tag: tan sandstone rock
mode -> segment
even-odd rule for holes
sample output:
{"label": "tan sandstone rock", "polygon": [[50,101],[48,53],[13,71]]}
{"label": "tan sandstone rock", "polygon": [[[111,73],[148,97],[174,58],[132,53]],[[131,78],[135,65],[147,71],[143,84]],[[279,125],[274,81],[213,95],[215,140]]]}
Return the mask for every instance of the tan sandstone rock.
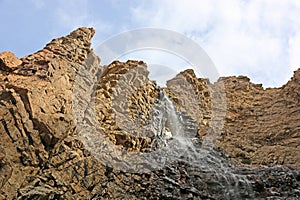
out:
{"label": "tan sandstone rock", "polygon": [[[206,191],[211,191],[210,195],[218,199],[224,194],[221,190],[215,194],[214,187],[202,187],[203,184],[212,183],[219,188],[223,188],[215,178],[215,174],[207,174],[195,166],[180,162],[167,166],[161,170],[145,173],[127,173],[113,168],[98,160],[78,135],[79,129],[76,123],[98,123],[100,129],[117,148],[130,152],[140,152],[150,147],[155,137],[155,127],[146,126],[153,115],[151,111],[160,93],[160,88],[148,78],[147,65],[142,61],[114,62],[107,66],[100,66],[100,60],[94,53],[90,46],[95,31],[91,28],[79,28],[67,36],[55,39],[38,52],[20,59],[8,52],[0,53],[0,199],[125,199],[200,198],[207,198]],[[296,71],[292,79],[281,88],[263,89],[261,85],[251,83],[246,76],[221,78],[217,83],[210,83],[207,79],[197,78],[192,70],[185,70],[168,82],[167,88],[163,88],[185,120],[187,129],[196,127],[194,137],[199,137],[211,144],[215,144],[234,159],[252,165],[266,164],[270,165],[281,164],[299,167],[300,101],[300,70]],[[296,182],[279,179],[283,185],[286,181],[290,188],[297,188]],[[89,111],[95,109],[96,119],[89,118]],[[91,77],[79,70],[83,68],[90,73]],[[81,95],[73,91],[75,87],[80,88]],[[274,180],[270,179],[268,187],[272,189]],[[98,151],[106,156],[111,156],[101,149]],[[84,120],[80,121],[75,115],[84,116]],[[254,191],[269,194],[260,188]],[[74,107],[75,100],[79,108],[84,108],[83,111]],[[110,158],[118,161],[118,156]],[[139,166],[143,169],[148,166]],[[96,82],[95,88],[92,81]],[[199,174],[203,175],[199,180]]]}

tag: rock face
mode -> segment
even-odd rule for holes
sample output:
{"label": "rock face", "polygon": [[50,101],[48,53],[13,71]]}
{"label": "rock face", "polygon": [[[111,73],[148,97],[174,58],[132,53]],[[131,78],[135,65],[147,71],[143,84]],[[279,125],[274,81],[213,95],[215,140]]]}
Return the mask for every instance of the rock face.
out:
{"label": "rock face", "polygon": [[[216,145],[237,161],[247,164],[264,165],[268,165],[285,164],[300,167],[300,140],[299,136],[300,118],[300,98],[299,94],[300,88],[300,69],[295,72],[291,80],[286,84],[280,88],[273,88],[263,89],[262,84],[253,84],[246,76],[220,78],[218,82],[211,84],[205,79],[197,78],[191,70],[184,71],[168,82],[167,87],[174,93],[170,95],[179,110],[185,112],[199,122],[198,134],[203,138],[212,136],[216,140]],[[224,124],[223,126],[217,126],[220,122]],[[193,94],[192,97],[186,93]],[[185,82],[189,84],[181,84]],[[190,86],[187,89],[186,85]]]}
{"label": "rock face", "polygon": [[[57,190],[53,187],[61,177],[60,170],[55,172],[48,169],[53,167],[57,168],[68,160],[73,158],[82,154],[79,150],[71,150],[76,142],[70,138],[74,131],[74,126],[72,114],[72,88],[76,72],[89,53],[92,53],[89,42],[94,33],[94,29],[81,28],[66,37],[53,40],[42,50],[34,54],[21,59],[19,62],[14,56],[11,60],[16,60],[16,66],[10,65],[0,69],[7,69],[9,66],[11,72],[7,73],[8,70],[2,70],[0,74],[0,83],[1,87],[0,96],[0,110],[1,156],[1,183],[2,199],[12,199],[18,195],[30,198],[36,195],[49,195]],[[42,179],[38,178],[39,174],[45,177],[49,176],[53,178]],[[30,190],[34,187],[38,189],[34,191]],[[74,53],[79,49],[81,53]],[[65,147],[70,151],[63,151]]]}
{"label": "rock face", "polygon": [[[231,92],[226,92],[228,113],[227,112],[225,125],[220,145],[228,154],[242,162],[250,164],[265,164],[269,165],[280,164],[290,164],[300,168],[300,134],[299,129],[300,115],[300,70],[298,70],[287,84],[280,88],[264,89],[259,85],[251,83],[247,77],[230,77],[224,79],[226,90]],[[241,124],[238,126],[235,124]]]}
{"label": "rock face", "polygon": [[[135,150],[139,151],[149,146],[151,141],[150,137],[145,137],[145,129],[141,128],[146,125],[146,121],[150,115],[150,111],[159,92],[155,84],[148,79],[148,73],[145,63],[136,61],[129,61],[124,63],[116,61],[104,68],[97,86],[95,94],[96,101],[95,102],[96,111],[98,115],[98,119],[103,130],[115,144],[125,147],[129,150]],[[140,124],[133,129],[135,124]]]}
{"label": "rock face", "polygon": [[[0,53],[0,199],[205,199],[282,198],[300,198],[299,184],[300,150],[300,69],[295,73],[293,77],[284,87],[264,90],[261,86],[251,83],[247,77],[232,77],[222,78],[214,85],[205,79],[197,78],[191,69],[184,71],[168,82],[167,88],[160,88],[148,78],[147,64],[137,61],[129,61],[125,63],[116,61],[107,66],[99,66],[100,60],[90,47],[90,41],[95,32],[92,28],[79,28],[65,37],[54,39],[40,51],[18,60],[11,52]],[[86,146],[79,134],[78,124],[98,123],[99,128],[111,143],[120,149],[130,152],[149,152],[162,132],[168,132],[171,127],[168,121],[164,131],[151,126],[156,114],[152,108],[157,107],[157,99],[161,98],[162,93],[168,94],[179,114],[185,130],[195,131],[195,135],[191,136],[215,145],[221,152],[211,148],[211,156],[218,158],[222,165],[232,168],[233,177],[246,177],[238,180],[206,171],[206,169],[191,163],[176,161],[166,164],[163,168],[145,173],[130,173],[115,169],[98,160]],[[222,151],[236,160],[253,166],[243,166],[232,163]],[[90,107],[80,112],[74,111],[74,100],[79,107]],[[265,167],[257,168],[258,164],[274,165],[281,164],[286,166]],[[96,76],[90,77],[80,71],[82,67]],[[92,108],[96,114],[95,119],[88,118]],[[74,93],[74,87],[80,88],[80,94]],[[73,116],[84,116],[82,121]],[[231,188],[223,188],[230,184]],[[231,194],[231,190],[239,194]]]}
{"label": "rock face", "polygon": [[17,58],[13,53],[9,52],[4,52],[0,54],[0,68],[2,71],[6,71],[9,72],[13,70],[23,62]]}

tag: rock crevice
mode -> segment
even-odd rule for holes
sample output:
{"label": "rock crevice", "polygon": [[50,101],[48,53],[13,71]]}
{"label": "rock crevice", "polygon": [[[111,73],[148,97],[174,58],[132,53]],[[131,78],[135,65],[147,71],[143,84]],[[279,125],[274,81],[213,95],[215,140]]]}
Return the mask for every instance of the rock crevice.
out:
{"label": "rock crevice", "polygon": [[[54,39],[41,50],[31,55],[19,59],[9,52],[0,53],[0,199],[168,199],[220,199],[224,197],[224,185],[226,181],[191,164],[178,161],[167,165],[160,169],[145,173],[129,173],[107,166],[95,158],[93,154],[84,144],[78,134],[78,123],[98,123],[100,129],[117,148],[130,152],[146,152],[151,149],[157,135],[156,127],[151,126],[151,120],[155,120],[156,113],[152,111],[156,106],[161,92],[168,94],[174,105],[186,132],[195,134],[191,136],[207,142],[226,154],[219,153],[227,163],[231,162],[226,156],[247,165],[237,167],[236,173],[249,176],[249,184],[253,188],[251,192],[240,186],[240,198],[291,197],[296,199],[300,197],[299,190],[300,145],[300,70],[296,71],[291,80],[280,88],[263,89],[261,85],[252,83],[245,76],[220,78],[218,82],[212,83],[203,78],[197,78],[192,70],[186,70],[167,82],[167,88],[161,88],[148,78],[147,65],[141,61],[114,62],[107,66],[100,66],[100,60],[94,53],[90,46],[95,31],[91,28],[79,28],[67,36]],[[77,105],[86,109],[82,111],[73,109],[74,97]],[[256,168],[261,165],[283,165],[269,168]],[[81,95],[73,94],[75,86],[80,88]],[[76,121],[74,114],[85,117],[83,121]],[[91,110],[96,112],[96,119],[89,118]],[[76,82],[77,75],[81,77],[80,81]],[[85,69],[88,73],[81,72],[81,68]],[[233,179],[230,184],[235,184]]]}

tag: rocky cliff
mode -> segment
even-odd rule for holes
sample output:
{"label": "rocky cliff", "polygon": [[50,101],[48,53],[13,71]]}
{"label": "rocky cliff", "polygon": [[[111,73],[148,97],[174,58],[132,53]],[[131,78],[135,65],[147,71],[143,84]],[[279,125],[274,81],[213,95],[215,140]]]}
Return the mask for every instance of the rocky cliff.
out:
{"label": "rocky cliff", "polygon": [[[177,104],[178,109],[185,111],[199,122],[199,136],[204,137],[214,135],[217,140],[216,145],[224,151],[231,157],[245,164],[264,165],[285,164],[300,167],[300,141],[299,137],[300,117],[300,68],[294,74],[290,81],[280,88],[270,88],[264,89],[261,84],[254,84],[250,82],[250,79],[244,76],[234,77],[222,77],[216,83],[212,84],[205,79],[197,78],[192,70],[186,70],[173,79],[168,82],[168,87],[174,90],[177,95],[170,95]],[[192,109],[191,105],[195,105],[191,100],[190,95],[184,94],[189,90],[180,83],[182,75],[193,87],[193,90],[199,105]],[[224,126],[219,127],[210,123],[217,123],[223,119]],[[219,112],[212,112],[215,108]],[[189,107],[188,110],[184,107]]]}
{"label": "rocky cliff", "polygon": [[[211,83],[206,79],[196,77],[192,70],[182,72],[168,82],[166,88],[161,88],[148,78],[147,65],[140,61],[114,62],[107,66],[100,66],[100,60],[89,46],[95,31],[91,28],[79,28],[67,36],[53,40],[41,50],[20,60],[9,52],[0,53],[0,199],[189,199],[225,199],[261,198],[268,197],[297,199],[300,195],[299,189],[300,146],[300,70],[296,71],[292,79],[285,85],[280,88],[263,89],[261,85],[253,84],[246,76],[220,78],[217,83]],[[217,159],[213,165],[206,160],[208,166],[189,163],[178,160],[166,164],[158,169],[142,172],[148,166],[135,160],[139,165],[134,166],[134,171],[130,173],[126,168],[134,157],[126,157],[126,152],[149,152],[154,151],[164,145],[162,136],[167,137],[175,131],[169,117],[159,111],[164,94],[169,96],[175,107],[184,132],[194,134],[188,137],[198,138],[200,143],[206,143],[211,146],[209,156]],[[96,129],[92,138],[84,138],[91,128],[81,129],[78,127],[91,127]],[[217,166],[228,167],[233,175],[221,176],[223,171]],[[114,169],[124,158],[129,162]],[[94,76],[90,77],[81,70],[82,68]],[[231,159],[248,165],[241,165],[229,160]],[[106,144],[113,144],[114,148],[110,149]],[[110,164],[101,161],[104,157]],[[271,166],[259,168],[261,164]],[[95,140],[98,144],[89,144]],[[216,165],[217,161],[224,164]],[[163,127],[158,126],[163,123]]]}

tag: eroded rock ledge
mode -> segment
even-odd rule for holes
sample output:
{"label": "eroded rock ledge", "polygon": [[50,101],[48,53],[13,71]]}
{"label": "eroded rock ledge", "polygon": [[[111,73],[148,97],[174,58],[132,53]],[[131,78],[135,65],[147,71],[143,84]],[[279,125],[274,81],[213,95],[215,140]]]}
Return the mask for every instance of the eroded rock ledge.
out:
{"label": "eroded rock ledge", "polygon": [[[78,137],[72,110],[72,96],[77,72],[82,66],[91,65],[98,70],[95,74],[101,74],[94,95],[98,120],[104,132],[114,144],[129,151],[142,151],[151,146],[154,134],[138,132],[134,134],[124,131],[115,123],[112,109],[118,110],[125,107],[116,104],[112,108],[112,100],[115,94],[122,93],[125,99],[130,99],[126,117],[131,115],[130,121],[138,120],[144,126],[161,88],[147,78],[146,63],[136,61],[120,62],[116,61],[105,67],[100,66],[100,60],[93,52],[90,41],[95,32],[92,28],[79,28],[67,36],[53,40],[40,51],[18,60],[11,52],[0,53],[0,199],[98,199],[102,198],[121,199],[195,198],[222,198],[223,193],[208,187],[203,187],[214,175],[207,175],[202,179],[195,173],[188,173],[198,170],[187,164],[176,163],[158,171],[143,174],[131,174],[107,167],[92,156]],[[168,87],[163,89],[169,95],[179,112],[188,119],[187,123],[196,124],[198,137],[216,144],[216,146],[236,160],[246,164],[257,165],[261,164],[270,165],[279,164],[289,166],[300,167],[300,70],[296,71],[292,79],[280,88],[263,89],[261,85],[253,84],[246,76],[221,78],[216,84],[210,84],[208,80],[196,77],[192,70],[186,70],[168,82]],[[252,172],[254,192],[257,197],[276,196],[288,196],[299,197],[299,170],[283,167]],[[136,90],[129,96],[121,92],[126,85],[117,83],[129,70],[141,68],[124,79],[124,83],[136,83]],[[83,98],[80,103],[85,106],[89,103]],[[192,100],[185,92],[192,91]],[[243,197],[247,197],[246,191],[241,190]],[[214,188],[223,187],[216,182]],[[279,173],[284,174],[274,181]],[[224,128],[217,125],[224,122]]]}
{"label": "eroded rock ledge", "polygon": [[[199,121],[199,136],[204,137],[215,131],[217,140],[215,144],[219,147],[234,159],[246,164],[262,165],[272,165],[277,164],[292,165],[296,167],[300,167],[300,85],[300,69],[298,69],[288,83],[279,88],[271,88],[263,89],[262,84],[254,84],[250,82],[250,79],[244,76],[234,77],[221,77],[217,83],[213,84],[208,83],[206,79],[197,78],[191,70],[186,70],[173,79],[168,82],[168,88],[177,87],[173,90],[178,93],[177,97],[170,95],[174,100],[174,102],[182,102],[177,107],[181,110],[185,111]],[[191,106],[196,104],[190,101],[190,97],[186,93],[187,89],[180,84],[182,80],[181,76],[193,86],[195,94],[199,104],[198,109]],[[224,127],[219,130],[214,130],[215,127],[209,123],[220,121],[219,116],[223,117]],[[221,97],[217,95],[222,93],[225,92],[226,101],[220,101]],[[212,113],[212,109],[217,109],[220,111]],[[181,96],[179,94],[186,94]]]}

